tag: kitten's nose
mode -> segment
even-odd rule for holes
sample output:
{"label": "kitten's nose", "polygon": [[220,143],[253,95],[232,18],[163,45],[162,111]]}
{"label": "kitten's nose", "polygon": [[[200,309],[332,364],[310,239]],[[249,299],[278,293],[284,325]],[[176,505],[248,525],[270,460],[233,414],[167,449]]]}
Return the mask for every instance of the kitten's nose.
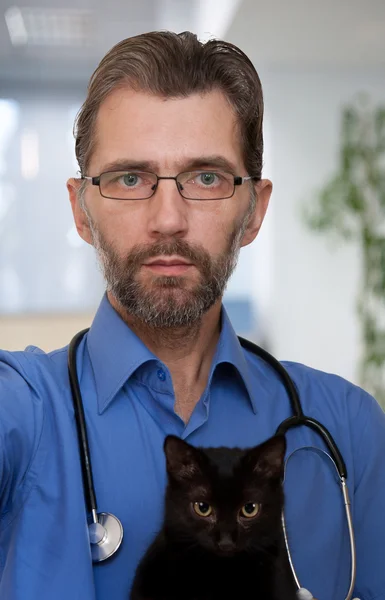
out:
{"label": "kitten's nose", "polygon": [[234,550],[235,546],[234,542],[230,534],[228,533],[222,533],[218,542],[218,547],[221,551],[225,552],[229,552],[233,550]]}

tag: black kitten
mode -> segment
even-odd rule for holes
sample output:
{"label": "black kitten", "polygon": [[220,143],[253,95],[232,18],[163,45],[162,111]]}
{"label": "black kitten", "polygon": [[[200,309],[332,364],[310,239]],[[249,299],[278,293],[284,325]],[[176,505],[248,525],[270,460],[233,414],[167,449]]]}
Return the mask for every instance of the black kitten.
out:
{"label": "black kitten", "polygon": [[167,436],[164,446],[167,464],[168,482],[165,504],[165,515],[162,529],[142,559],[137,570],[130,598],[136,600],[296,600],[296,588],[290,569],[284,543],[281,521],[284,498],[282,485],[284,456],[286,445],[284,436],[274,436],[259,446],[246,450],[223,448],[196,448],[174,436]]}

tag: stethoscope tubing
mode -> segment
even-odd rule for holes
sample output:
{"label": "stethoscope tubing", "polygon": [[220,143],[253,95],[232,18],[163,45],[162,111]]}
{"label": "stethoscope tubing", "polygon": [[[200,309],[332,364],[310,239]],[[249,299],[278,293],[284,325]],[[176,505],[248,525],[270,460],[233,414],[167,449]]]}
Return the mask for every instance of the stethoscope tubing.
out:
{"label": "stethoscope tubing", "polygon": [[323,440],[331,455],[337,467],[340,478],[347,478],[347,469],[343,458],[330,432],[318,421],[305,415],[303,411],[298,392],[293,381],[288,373],[278,360],[265,350],[246,339],[239,337],[239,341],[244,348],[258,356],[272,367],[283,383],[289,398],[293,415],[281,423],[276,430],[276,434],[285,434],[290,429],[295,427],[304,426],[310,427],[318,433]]}
{"label": "stethoscope tubing", "polygon": [[80,450],[80,455],[83,479],[84,494],[88,512],[92,515],[94,523],[96,522],[97,504],[89,446],[85,416],[80,387],[76,362],[77,354],[77,349],[83,336],[89,331],[89,327],[77,333],[70,342],[68,354],[68,362],[69,376],[71,389]]}
{"label": "stethoscope tubing", "polygon": [[84,495],[87,509],[92,518],[92,523],[88,524],[88,530],[91,549],[91,555],[93,563],[99,563],[106,560],[115,554],[121,545],[123,537],[123,526],[119,519],[113,514],[103,512],[98,514],[96,498],[86,423],[76,364],[77,349],[82,338],[89,329],[85,329],[76,334],[70,343],[68,355],[68,369],[74,408],[75,419],[77,430],[82,473]]}
{"label": "stethoscope tubing", "polygon": [[[345,600],[351,600],[353,594],[356,577],[356,572],[357,568],[356,561],[356,550],[351,507],[347,483],[345,478],[339,475],[337,464],[329,453],[323,449],[308,446],[295,449],[287,458],[285,462],[284,477],[285,482],[287,467],[289,461],[293,455],[301,451],[308,450],[324,456],[329,459],[336,471],[338,477],[341,490],[343,496],[346,520],[348,528],[350,546],[351,566],[351,575],[349,588]],[[301,585],[294,567],[288,538],[285,515],[283,510],[281,517],[282,527],[284,535],[284,540],[289,562],[295,582],[298,588],[301,589]]]}

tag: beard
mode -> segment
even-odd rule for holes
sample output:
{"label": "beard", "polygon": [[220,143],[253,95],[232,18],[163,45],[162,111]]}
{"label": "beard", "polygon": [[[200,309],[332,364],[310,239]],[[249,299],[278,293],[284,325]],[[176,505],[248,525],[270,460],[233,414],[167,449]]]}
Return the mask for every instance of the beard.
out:
{"label": "beard", "polygon": [[[93,221],[86,207],[84,206],[92,237],[102,272],[107,285],[107,291],[111,293],[125,312],[151,328],[166,329],[190,327],[199,323],[206,312],[222,297],[229,279],[236,266],[239,254],[241,241],[250,218],[250,210],[228,236],[226,250],[213,258],[202,246],[177,238],[156,241],[150,244],[135,245],[125,256],[121,257]],[[150,281],[141,281],[139,273],[144,262],[156,257],[173,255],[184,258],[195,267],[199,275],[199,280],[193,284],[190,278],[183,276],[169,276],[153,275]]]}

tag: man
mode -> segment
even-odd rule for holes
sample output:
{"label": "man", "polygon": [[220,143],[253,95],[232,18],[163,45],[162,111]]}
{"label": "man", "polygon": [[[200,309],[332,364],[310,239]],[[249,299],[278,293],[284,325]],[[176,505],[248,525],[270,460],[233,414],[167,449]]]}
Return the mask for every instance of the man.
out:
{"label": "man", "polygon": [[[238,48],[218,40],[200,44],[193,34],[149,33],[122,41],[106,55],[91,79],[88,94],[77,120],[76,151],[82,177],[67,183],[76,226],[81,237],[96,248],[108,287],[88,334],[79,343],[76,362],[83,401],[99,511],[113,513],[123,524],[124,538],[116,555],[102,563],[92,564],[78,443],[67,366],[68,348],[47,354],[32,348],[22,353],[0,353],[0,600],[127,600],[137,564],[161,524],[165,475],[163,440],[171,432],[196,445],[252,446],[270,437],[291,411],[287,394],[277,374],[263,361],[241,347],[220,301],[241,247],[253,242],[261,226],[271,194],[272,182],[262,178],[262,93],[259,79],[250,61]],[[285,365],[298,388],[305,412],[329,428],[346,462],[357,546],[357,573],[355,594],[363,600],[385,600],[385,415],[371,396],[342,379],[291,363]],[[321,600],[342,600],[346,595],[350,578],[350,552],[342,502],[335,472],[316,433],[302,426],[287,433],[286,518],[293,559],[301,584]]]}

